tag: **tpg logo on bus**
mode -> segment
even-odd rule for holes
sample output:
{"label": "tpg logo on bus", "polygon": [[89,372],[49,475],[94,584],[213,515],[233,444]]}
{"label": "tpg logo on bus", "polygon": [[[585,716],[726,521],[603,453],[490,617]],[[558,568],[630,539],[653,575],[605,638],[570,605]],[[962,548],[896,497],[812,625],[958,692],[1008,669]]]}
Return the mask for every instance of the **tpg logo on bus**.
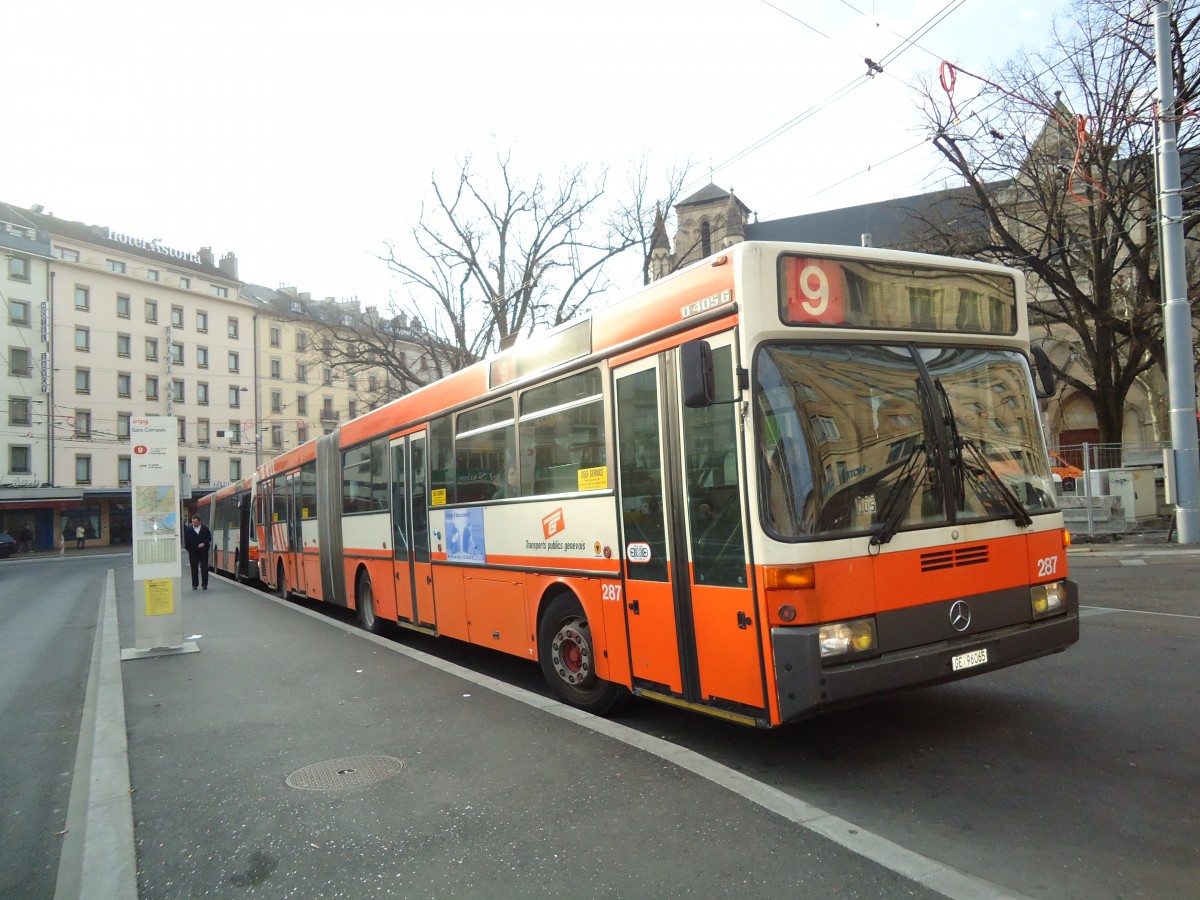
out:
{"label": "tpg logo on bus", "polygon": [[561,507],[542,518],[543,534],[545,539],[548,539],[565,529],[565,524],[562,507]]}

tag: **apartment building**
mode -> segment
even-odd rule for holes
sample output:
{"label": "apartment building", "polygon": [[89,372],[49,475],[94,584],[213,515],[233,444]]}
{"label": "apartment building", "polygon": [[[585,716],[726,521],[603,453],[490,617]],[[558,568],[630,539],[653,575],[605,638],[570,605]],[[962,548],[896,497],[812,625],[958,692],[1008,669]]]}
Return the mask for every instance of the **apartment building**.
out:
{"label": "apartment building", "polygon": [[273,288],[244,283],[241,296],[256,308],[255,331],[258,364],[255,382],[255,394],[260,424],[258,447],[262,458],[269,458],[317,436],[330,433],[341,424],[393,398],[400,393],[387,371],[379,367],[336,365],[331,357],[328,346],[339,329],[353,328],[363,315],[358,301],[340,301],[331,297],[318,300],[294,287]]}
{"label": "apartment building", "polygon": [[133,416],[175,416],[179,431],[179,470],[198,495],[242,477],[253,468],[254,451],[238,438],[253,427],[254,308],[240,297],[236,258],[231,252],[218,261],[209,247],[193,252],[110,228],[60,219],[36,207],[27,210],[0,203],[6,265],[4,334],[7,410],[3,435],[5,472],[0,473],[0,529],[16,534],[29,526],[37,548],[60,546],[62,535],[83,527],[86,542],[128,544],[131,531],[129,428]]}

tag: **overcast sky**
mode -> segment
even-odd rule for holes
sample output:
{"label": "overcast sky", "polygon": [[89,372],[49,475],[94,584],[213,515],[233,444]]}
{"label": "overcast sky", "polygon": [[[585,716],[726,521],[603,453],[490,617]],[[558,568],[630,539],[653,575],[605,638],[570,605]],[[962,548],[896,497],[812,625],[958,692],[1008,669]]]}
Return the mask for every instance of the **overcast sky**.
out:
{"label": "overcast sky", "polygon": [[[578,163],[610,168],[610,187],[622,186],[629,161],[648,153],[660,171],[687,157],[695,163],[692,191],[712,179],[768,219],[912,194],[940,185],[945,176],[922,131],[912,92],[919,76],[935,77],[941,59],[983,75],[1021,48],[1040,50],[1060,0],[617,0],[591,4],[566,0],[337,0],[212,0],[188,5],[145,0],[10,3],[5,9],[5,141],[0,157],[0,199],[181,248],[237,253],[242,280],[385,305],[391,279],[377,258],[387,239],[404,242],[434,176],[451,179],[464,155],[486,160],[509,150],[519,172],[554,174]],[[946,17],[876,76],[834,103],[821,104],[866,71],[864,58],[884,60],[924,25],[944,12]],[[742,152],[815,106],[818,111],[744,156]],[[959,96],[974,89],[960,78]]]}

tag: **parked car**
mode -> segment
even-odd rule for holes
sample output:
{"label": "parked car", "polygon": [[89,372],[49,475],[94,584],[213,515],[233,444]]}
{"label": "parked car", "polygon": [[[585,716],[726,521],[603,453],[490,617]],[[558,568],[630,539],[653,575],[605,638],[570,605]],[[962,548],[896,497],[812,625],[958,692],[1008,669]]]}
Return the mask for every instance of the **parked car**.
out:
{"label": "parked car", "polygon": [[18,550],[18,543],[13,537],[5,533],[0,532],[0,559],[5,559],[15,554]]}
{"label": "parked car", "polygon": [[1064,492],[1075,492],[1077,479],[1084,475],[1084,470],[1065,461],[1059,454],[1052,452],[1049,455],[1052,474],[1059,477]]}

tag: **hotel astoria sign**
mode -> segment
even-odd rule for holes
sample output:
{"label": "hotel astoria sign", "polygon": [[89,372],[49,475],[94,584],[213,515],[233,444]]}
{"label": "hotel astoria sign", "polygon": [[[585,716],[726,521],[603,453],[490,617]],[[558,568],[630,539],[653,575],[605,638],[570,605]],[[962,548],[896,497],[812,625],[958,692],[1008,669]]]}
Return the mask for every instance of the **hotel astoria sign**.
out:
{"label": "hotel astoria sign", "polygon": [[148,251],[164,255],[168,257],[200,265],[202,261],[198,253],[176,249],[162,244],[160,239],[146,240],[108,229],[107,239],[136,249]]}

